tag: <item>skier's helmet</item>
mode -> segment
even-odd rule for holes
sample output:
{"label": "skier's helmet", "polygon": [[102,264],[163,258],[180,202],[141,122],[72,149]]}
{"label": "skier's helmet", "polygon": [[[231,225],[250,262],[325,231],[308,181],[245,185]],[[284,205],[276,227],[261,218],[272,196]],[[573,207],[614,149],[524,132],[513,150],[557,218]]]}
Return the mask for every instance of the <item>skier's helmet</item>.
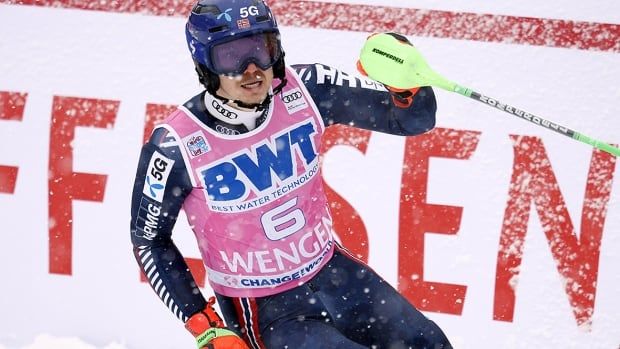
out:
{"label": "skier's helmet", "polygon": [[241,75],[251,62],[264,70],[274,67],[274,77],[284,79],[284,53],[281,46],[280,35],[275,18],[267,5],[261,0],[201,0],[193,7],[186,26],[186,39],[200,79],[211,93],[219,87],[219,79],[216,75]]}

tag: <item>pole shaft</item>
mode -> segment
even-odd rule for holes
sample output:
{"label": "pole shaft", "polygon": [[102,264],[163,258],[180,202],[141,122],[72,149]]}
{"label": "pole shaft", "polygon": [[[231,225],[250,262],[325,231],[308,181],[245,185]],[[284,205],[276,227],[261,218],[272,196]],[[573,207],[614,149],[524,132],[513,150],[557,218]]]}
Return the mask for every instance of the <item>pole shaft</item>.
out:
{"label": "pole shaft", "polygon": [[505,112],[537,125],[556,132],[563,135],[582,142],[607,152],[613,155],[620,157],[620,149],[604,142],[592,138],[582,134],[564,126],[527,112],[507,104],[501,102],[493,98],[484,95],[464,87],[456,85],[458,86],[452,91],[458,93]]}
{"label": "pole shaft", "polygon": [[546,128],[566,136],[573,138],[575,131],[568,128],[532,114],[507,104],[501,102],[493,98],[472,91],[470,98],[474,99],[485,104],[520,118],[524,120]]}

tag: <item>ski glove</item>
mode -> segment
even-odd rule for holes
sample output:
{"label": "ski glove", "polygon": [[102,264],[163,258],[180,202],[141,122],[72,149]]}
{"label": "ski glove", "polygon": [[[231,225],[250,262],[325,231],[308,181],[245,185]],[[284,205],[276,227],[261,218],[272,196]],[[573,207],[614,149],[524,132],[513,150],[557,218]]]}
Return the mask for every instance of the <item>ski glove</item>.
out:
{"label": "ski glove", "polygon": [[384,85],[388,90],[392,96],[392,100],[397,107],[402,108],[407,108],[412,105],[414,96],[420,88],[404,89],[400,89],[385,85]]}
{"label": "ski glove", "polygon": [[[419,89],[418,87],[410,89],[403,89],[397,88],[383,84],[390,93],[392,97],[392,100],[396,106],[402,108],[406,108],[410,107],[413,102],[413,98]],[[404,45],[408,45],[413,46],[409,40],[405,36],[395,33],[385,33],[392,36]],[[357,67],[358,71],[365,76],[369,76],[368,75],[363,68],[360,61],[357,61]]]}
{"label": "ski glove", "polygon": [[215,303],[215,298],[211,296],[204,310],[193,315],[189,319],[185,324],[185,328],[196,338],[198,349],[206,348],[207,349],[250,349],[243,340],[234,332],[226,328],[224,323],[213,307]]}

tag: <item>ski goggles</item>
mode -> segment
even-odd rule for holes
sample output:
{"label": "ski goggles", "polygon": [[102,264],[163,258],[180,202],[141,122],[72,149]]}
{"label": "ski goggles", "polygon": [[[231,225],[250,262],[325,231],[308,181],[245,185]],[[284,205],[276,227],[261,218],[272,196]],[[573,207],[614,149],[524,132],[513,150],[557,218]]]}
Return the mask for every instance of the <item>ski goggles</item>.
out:
{"label": "ski goggles", "polygon": [[275,64],[281,55],[278,34],[272,32],[256,34],[215,45],[211,50],[211,56],[212,70],[219,75],[242,75],[251,62],[263,70],[267,70]]}

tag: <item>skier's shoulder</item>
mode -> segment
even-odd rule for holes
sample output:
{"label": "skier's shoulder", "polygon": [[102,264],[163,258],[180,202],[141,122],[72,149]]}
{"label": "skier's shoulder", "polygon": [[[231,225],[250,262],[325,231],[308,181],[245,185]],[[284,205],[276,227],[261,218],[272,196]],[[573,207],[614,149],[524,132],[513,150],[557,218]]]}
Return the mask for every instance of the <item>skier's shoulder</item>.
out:
{"label": "skier's shoulder", "polygon": [[[202,90],[201,92],[195,95],[189,99],[184,103],[183,102],[182,108],[194,115],[200,115],[206,111],[205,102],[205,98],[206,90]],[[172,117],[175,115],[174,113],[170,116]]]}
{"label": "skier's shoulder", "polygon": [[204,111],[204,103],[203,98],[206,91],[202,91],[189,99],[176,108],[169,112],[169,114],[156,124],[146,145],[144,146],[154,146],[160,148],[171,148],[179,145],[178,142],[177,135],[174,131],[173,125],[180,121],[180,122],[184,122],[185,118],[188,114],[198,115]]}
{"label": "skier's shoulder", "polygon": [[[168,127],[167,128],[165,121],[155,126],[148,141],[143,146],[143,156],[150,158],[153,156],[163,156],[180,164],[183,164],[183,159],[180,150],[180,142],[177,138],[176,134]],[[173,116],[176,111],[169,116],[173,117]]]}

